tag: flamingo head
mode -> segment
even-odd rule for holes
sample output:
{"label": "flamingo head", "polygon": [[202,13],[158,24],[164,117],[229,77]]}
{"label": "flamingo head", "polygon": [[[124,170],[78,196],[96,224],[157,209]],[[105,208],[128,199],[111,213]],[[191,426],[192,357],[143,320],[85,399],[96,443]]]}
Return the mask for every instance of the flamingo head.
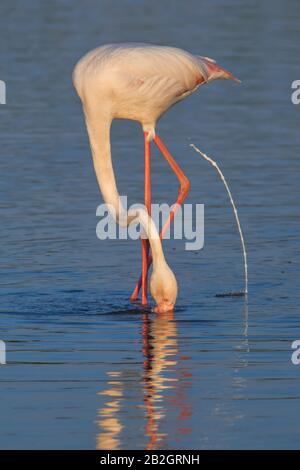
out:
{"label": "flamingo head", "polygon": [[150,282],[150,288],[151,294],[157,305],[153,310],[157,313],[163,313],[168,312],[173,310],[176,302],[177,294],[177,283],[176,278],[173,272],[167,264],[168,263],[163,262],[158,264],[160,265],[154,267],[151,277]]}

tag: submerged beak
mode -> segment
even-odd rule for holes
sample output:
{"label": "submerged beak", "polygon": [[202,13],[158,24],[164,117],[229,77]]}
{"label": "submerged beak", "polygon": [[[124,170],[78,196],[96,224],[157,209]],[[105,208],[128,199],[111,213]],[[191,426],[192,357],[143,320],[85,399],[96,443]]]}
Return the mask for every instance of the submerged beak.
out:
{"label": "submerged beak", "polygon": [[169,302],[161,302],[159,305],[158,303],[154,309],[154,312],[157,313],[166,313],[173,312],[174,310],[174,304],[173,304]]}

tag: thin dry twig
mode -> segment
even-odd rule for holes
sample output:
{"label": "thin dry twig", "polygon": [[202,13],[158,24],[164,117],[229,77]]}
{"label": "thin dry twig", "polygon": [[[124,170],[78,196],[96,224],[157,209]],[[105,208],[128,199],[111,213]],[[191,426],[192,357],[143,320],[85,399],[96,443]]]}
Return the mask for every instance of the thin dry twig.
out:
{"label": "thin dry twig", "polygon": [[233,209],[238,229],[240,236],[243,252],[244,259],[245,281],[245,294],[248,295],[248,271],[247,256],[245,244],[241,226],[238,215],[237,209],[232,196],[231,192],[224,176],[221,170],[218,165],[213,159],[209,157],[203,152],[193,144],[190,144],[190,146],[213,166],[215,167],[221,178],[224,184],[230,199]]}

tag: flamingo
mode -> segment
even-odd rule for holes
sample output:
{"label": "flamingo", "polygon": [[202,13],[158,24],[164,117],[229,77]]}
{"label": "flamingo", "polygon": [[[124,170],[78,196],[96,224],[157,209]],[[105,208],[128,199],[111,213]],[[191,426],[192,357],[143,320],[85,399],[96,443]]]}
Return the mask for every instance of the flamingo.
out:
{"label": "flamingo", "polygon": [[[178,48],[138,43],[104,45],[89,52],[78,61],[73,72],[73,83],[82,103],[97,181],[104,200],[116,221],[123,227],[133,223],[140,223],[145,235],[141,240],[142,246],[142,273],[131,296],[131,301],[136,301],[141,287],[142,291],[141,300],[143,306],[148,304],[148,270],[153,261],[153,267],[150,282],[150,292],[156,303],[155,312],[161,313],[173,310],[177,296],[177,280],[165,258],[161,242],[175,215],[176,211],[186,198],[190,187],[189,180],[156,132],[156,124],[160,117],[172,106],[194,92],[202,85],[217,79],[228,79],[240,81],[210,58],[194,55]],[[144,135],[144,208],[126,211],[122,205],[117,188],[112,162],[110,140],[110,127],[113,119],[127,119],[137,121],[141,124]],[[179,194],[159,235],[151,216],[150,143],[152,139],[179,180]]]}

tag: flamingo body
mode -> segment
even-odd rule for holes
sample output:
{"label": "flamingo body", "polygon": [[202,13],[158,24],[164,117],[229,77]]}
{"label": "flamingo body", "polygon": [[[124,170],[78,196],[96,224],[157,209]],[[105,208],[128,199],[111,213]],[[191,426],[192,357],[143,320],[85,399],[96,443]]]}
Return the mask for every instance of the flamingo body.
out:
{"label": "flamingo body", "polygon": [[199,56],[195,56],[179,48],[142,44],[114,44],[100,47],[86,54],[78,63],[74,70],[73,79],[76,90],[83,101],[88,101],[90,96],[105,108],[112,118],[118,118],[134,120],[141,123],[144,130],[150,132],[150,137],[154,137],[156,121],[173,105],[191,94],[202,84],[218,78],[234,78],[231,74],[220,67],[211,59]]}

